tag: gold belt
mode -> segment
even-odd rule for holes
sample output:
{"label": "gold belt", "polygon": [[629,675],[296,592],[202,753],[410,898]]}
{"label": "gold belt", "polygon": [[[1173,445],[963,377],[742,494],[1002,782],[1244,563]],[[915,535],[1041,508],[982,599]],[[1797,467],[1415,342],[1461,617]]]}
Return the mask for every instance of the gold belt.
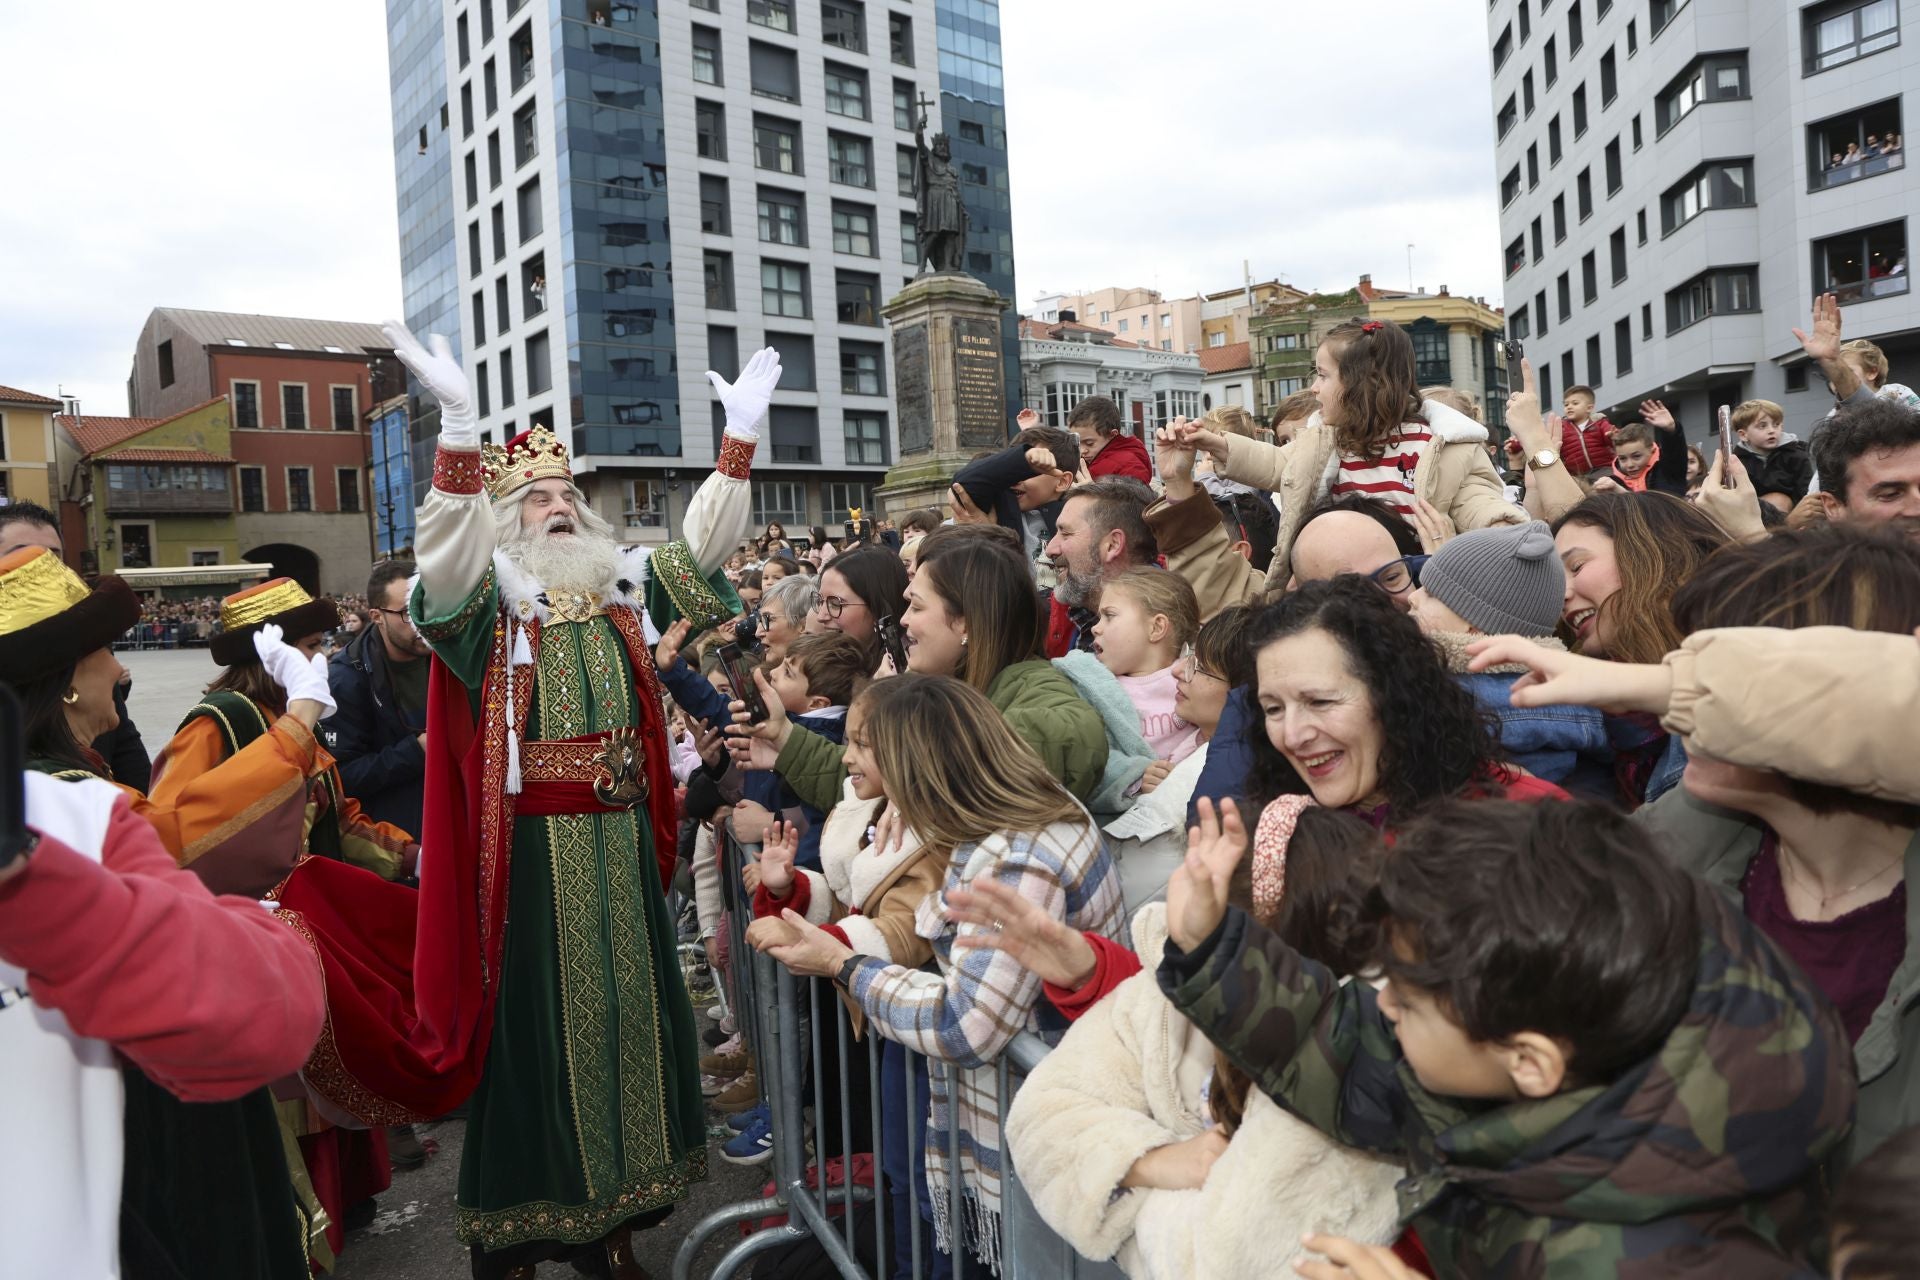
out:
{"label": "gold belt", "polygon": [[591,783],[597,800],[612,807],[636,808],[648,799],[649,787],[645,772],[645,748],[639,732],[633,727],[620,727],[595,740],[533,740],[521,743],[521,768],[523,781],[550,783]]}

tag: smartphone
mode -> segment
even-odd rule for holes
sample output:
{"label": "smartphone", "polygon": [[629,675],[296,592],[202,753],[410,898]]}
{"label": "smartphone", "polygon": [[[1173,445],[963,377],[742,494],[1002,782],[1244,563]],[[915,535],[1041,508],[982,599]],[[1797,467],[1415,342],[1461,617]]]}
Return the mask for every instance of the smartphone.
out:
{"label": "smartphone", "polygon": [[738,644],[730,643],[721,646],[718,651],[719,658],[737,700],[743,702],[748,713],[750,723],[762,723],[768,719],[768,713],[753,677],[753,665]]}
{"label": "smartphone", "polygon": [[1524,344],[1520,339],[1505,339],[1505,350],[1510,371],[1517,367],[1519,363],[1524,357]]}
{"label": "smartphone", "polygon": [[0,868],[7,867],[30,850],[34,841],[26,825],[24,717],[18,700],[7,686],[0,684]]}
{"label": "smartphone", "polygon": [[1723,405],[1718,410],[1719,447],[1722,457],[1722,487],[1729,488],[1735,487],[1732,469],[1736,466],[1742,465],[1734,454],[1730,407]]}
{"label": "smartphone", "polygon": [[876,622],[876,630],[885,652],[891,660],[896,674],[904,674],[908,670],[906,648],[902,631],[894,615],[888,614],[880,617]]}

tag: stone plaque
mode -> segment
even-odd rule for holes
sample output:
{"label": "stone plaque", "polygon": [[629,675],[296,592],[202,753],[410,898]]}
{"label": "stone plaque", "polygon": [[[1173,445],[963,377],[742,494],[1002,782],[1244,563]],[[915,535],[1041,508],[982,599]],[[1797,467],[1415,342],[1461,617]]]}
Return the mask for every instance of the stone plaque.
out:
{"label": "stone plaque", "polygon": [[957,410],[957,444],[964,450],[1001,447],[1006,441],[1005,393],[999,323],[992,321],[958,317],[953,321],[954,349],[954,370]]}
{"label": "stone plaque", "polygon": [[900,456],[905,457],[931,451],[934,445],[932,405],[929,377],[928,336],[925,324],[913,324],[896,328],[893,334],[894,386]]}

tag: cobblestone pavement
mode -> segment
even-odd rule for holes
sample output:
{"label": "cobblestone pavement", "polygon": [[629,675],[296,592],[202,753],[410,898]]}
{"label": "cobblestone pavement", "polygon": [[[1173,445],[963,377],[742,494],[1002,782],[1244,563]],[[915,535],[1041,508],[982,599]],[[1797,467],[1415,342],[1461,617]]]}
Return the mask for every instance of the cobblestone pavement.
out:
{"label": "cobblestone pavement", "polygon": [[[419,1171],[395,1173],[391,1189],[378,1198],[378,1213],[370,1226],[351,1232],[335,1272],[336,1280],[462,1280],[470,1274],[467,1252],[453,1234],[453,1205],[465,1124],[454,1119],[420,1132],[440,1144],[438,1153]],[[218,670],[206,649],[122,652],[118,655],[134,677],[128,707],[150,755],[158,755],[179,722]],[[745,1168],[725,1162],[719,1154],[720,1143],[733,1135],[715,1118],[710,1134],[710,1175],[662,1226],[635,1236],[637,1261],[657,1280],[670,1277],[673,1258],[688,1231],[706,1214],[725,1205],[757,1197],[767,1175],[767,1166]],[[721,1232],[703,1252],[693,1274],[707,1277],[723,1251],[739,1235],[731,1229]],[[549,1264],[538,1269],[541,1280],[578,1276],[568,1265]]]}

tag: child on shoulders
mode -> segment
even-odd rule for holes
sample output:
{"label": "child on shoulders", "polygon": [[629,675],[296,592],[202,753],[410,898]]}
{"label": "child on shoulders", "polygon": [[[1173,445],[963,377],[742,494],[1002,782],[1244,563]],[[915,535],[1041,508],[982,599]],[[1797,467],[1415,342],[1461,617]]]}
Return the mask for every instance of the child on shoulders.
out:
{"label": "child on shoulders", "polygon": [[1158,760],[1170,765],[1179,763],[1200,744],[1200,729],[1180,717],[1175,708],[1178,689],[1175,667],[1181,653],[1199,629],[1198,604],[1192,587],[1181,577],[1165,569],[1144,566],[1119,574],[1102,585],[1097,623],[1093,629],[1095,652],[1103,666],[1113,673],[1140,715],[1141,731]]}

